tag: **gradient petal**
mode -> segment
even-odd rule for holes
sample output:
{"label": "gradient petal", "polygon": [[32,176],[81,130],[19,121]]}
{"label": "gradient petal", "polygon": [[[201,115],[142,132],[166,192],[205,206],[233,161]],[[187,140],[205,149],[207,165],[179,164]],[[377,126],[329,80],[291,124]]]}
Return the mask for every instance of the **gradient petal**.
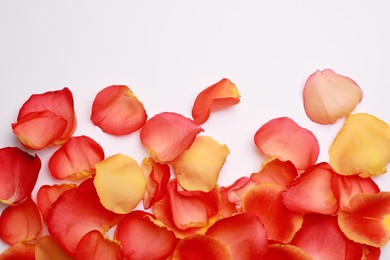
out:
{"label": "gradient petal", "polygon": [[20,242],[10,247],[3,252],[0,256],[0,260],[35,260],[35,244],[26,243],[24,242]]}
{"label": "gradient petal", "polygon": [[50,259],[61,260],[70,260],[74,259],[74,258],[64,251],[56,242],[51,236],[44,236],[39,239],[36,243],[35,248],[35,259],[38,260],[46,260]]}
{"label": "gradient petal", "polygon": [[312,260],[313,258],[303,250],[300,248],[289,244],[283,245],[285,244],[271,244],[273,245],[269,245],[265,254],[261,259],[264,260],[281,260],[285,259],[292,260]]}

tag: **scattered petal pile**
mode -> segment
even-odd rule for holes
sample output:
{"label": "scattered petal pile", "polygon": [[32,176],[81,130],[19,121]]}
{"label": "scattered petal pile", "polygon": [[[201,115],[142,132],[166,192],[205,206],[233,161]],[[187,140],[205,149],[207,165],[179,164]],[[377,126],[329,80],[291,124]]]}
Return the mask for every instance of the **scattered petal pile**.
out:
{"label": "scattered petal pile", "polygon": [[[208,120],[210,113],[240,103],[240,95],[235,84],[228,79],[223,79],[200,92],[193,104],[192,119],[173,112],[162,112],[148,119],[143,105],[127,86],[117,85],[106,87],[98,93],[92,105],[91,121],[105,133],[115,135],[139,134],[139,139],[150,155],[140,163],[127,155],[119,153],[106,158],[102,146],[88,136],[72,136],[77,126],[72,93],[68,88],[31,96],[20,109],[18,117],[12,128],[22,147],[38,150],[50,146],[61,145],[48,159],[48,169],[59,184],[37,186],[37,198],[31,197],[41,168],[41,159],[17,147],[0,147],[0,202],[7,205],[0,217],[0,238],[10,246],[1,254],[0,259],[255,259],[379,259],[381,247],[385,246],[390,238],[390,192],[380,191],[373,178],[386,172],[386,167],[390,160],[390,128],[387,123],[371,115],[363,113],[351,114],[362,98],[362,91],[353,80],[328,69],[311,74],[303,89],[304,108],[310,120],[322,124],[330,124],[345,116],[346,120],[329,149],[329,162],[318,162],[319,143],[314,134],[289,117],[270,119],[254,133],[254,144],[263,158],[259,158],[260,170],[241,177],[230,185],[221,187],[218,180],[230,152],[227,144],[222,144],[212,137],[199,134],[207,130],[199,126]],[[135,209],[141,204],[145,210]]]}

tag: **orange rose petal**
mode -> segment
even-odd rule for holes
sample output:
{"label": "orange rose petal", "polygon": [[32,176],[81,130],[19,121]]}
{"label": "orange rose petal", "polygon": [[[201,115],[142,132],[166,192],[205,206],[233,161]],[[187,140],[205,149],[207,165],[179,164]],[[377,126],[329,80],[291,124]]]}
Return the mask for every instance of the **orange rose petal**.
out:
{"label": "orange rose petal", "polygon": [[358,103],[362,100],[363,94],[358,85],[350,78],[337,74],[332,69],[326,69],[322,71],[318,70],[310,76],[306,82],[303,92],[304,107],[307,115],[312,121],[322,124],[328,124],[335,123],[340,118],[347,116],[354,110]]}
{"label": "orange rose petal", "polygon": [[44,236],[39,239],[36,243],[35,250],[35,259],[40,260],[48,259],[63,260],[70,260],[75,259],[72,257],[61,248],[51,236]]}
{"label": "orange rose petal", "polygon": [[301,248],[315,259],[361,259],[363,251],[362,245],[353,242],[347,239],[341,231],[337,223],[337,216],[311,215],[305,215],[302,227],[297,233],[291,243],[291,244]]}
{"label": "orange rose petal", "polygon": [[37,155],[33,156],[15,147],[6,147],[0,149],[0,202],[10,205],[15,205],[23,201],[30,196],[33,189],[36,183],[41,166],[41,161]]}
{"label": "orange rose petal", "polygon": [[260,259],[267,260],[276,260],[280,259],[281,260],[285,259],[292,260],[312,260],[313,258],[303,250],[300,248],[289,244],[283,245],[285,244],[273,244],[268,246],[267,250],[263,257]]}
{"label": "orange rose petal", "polygon": [[221,242],[228,247],[229,250],[233,259],[260,259],[267,249],[268,240],[266,231],[261,221],[255,214],[249,213],[242,213],[226,218],[218,220],[207,230],[206,235],[211,237]]}
{"label": "orange rose petal", "polygon": [[272,183],[265,183],[261,184],[258,184],[246,192],[242,200],[242,207],[244,212],[251,212],[257,215],[263,223],[268,235],[268,238],[282,243],[289,243],[301,226],[303,219],[302,215],[291,211],[286,208],[282,202],[282,195],[283,187]]}
{"label": "orange rose petal", "polygon": [[336,213],[339,207],[339,204],[331,188],[331,183],[332,177],[336,174],[329,165],[330,164],[324,162],[315,165],[309,168],[289,185],[282,195],[284,204],[287,208],[300,214],[315,213],[330,215]]}
{"label": "orange rose petal", "polygon": [[99,92],[96,96],[92,106],[92,110],[91,119],[94,124],[101,128],[103,132],[114,135],[127,135],[140,129],[145,124],[147,117],[147,115],[142,103],[137,98],[131,90],[126,85],[114,85],[105,88]]}
{"label": "orange rose petal", "polygon": [[225,78],[220,81],[208,87],[199,94],[196,99],[194,103],[192,111],[192,115],[196,124],[200,125],[207,121],[212,111],[237,104],[240,102],[240,95],[237,88],[235,84],[228,79]]}
{"label": "orange rose petal", "polygon": [[48,163],[48,166],[51,174],[56,178],[61,180],[67,178],[73,180],[85,179],[95,173],[95,164],[104,159],[104,152],[101,146],[94,140],[86,136],[78,136],[76,137],[72,137],[61,147],[53,154]]}
{"label": "orange rose petal", "polygon": [[5,242],[11,245],[13,245],[19,242],[28,242],[33,241],[41,234],[42,230],[42,225],[41,216],[38,208],[34,202],[31,198],[27,198],[24,202],[15,206],[10,206],[5,209],[2,213],[0,219],[0,238]]}
{"label": "orange rose petal", "polygon": [[166,187],[168,182],[170,178],[170,168],[168,165],[155,162],[152,158],[148,158],[143,160],[141,167],[142,171],[143,170],[146,181],[146,189],[144,194],[143,203],[144,209],[148,209],[152,207],[156,201],[160,200],[165,195],[166,191]]}
{"label": "orange rose petal", "polygon": [[390,192],[382,192],[375,194],[367,194],[361,193],[354,196],[351,200],[348,207],[339,211],[338,220],[339,225],[344,234],[350,239],[358,243],[364,244],[375,247],[381,247],[385,245],[390,238]]}
{"label": "orange rose petal", "polygon": [[177,246],[172,256],[172,260],[180,260],[184,259],[189,260],[204,259],[223,260],[227,260],[232,259],[231,255],[227,247],[222,243],[217,240],[205,235],[193,235],[185,238],[180,241]]}
{"label": "orange rose petal", "polygon": [[166,259],[171,255],[179,240],[176,238],[174,233],[163,226],[155,224],[156,221],[152,215],[146,212],[140,211],[133,211],[120,221],[115,232],[115,239],[119,241],[122,247],[122,251],[125,258],[134,259]]}
{"label": "orange rose petal", "polygon": [[48,230],[51,235],[62,248],[72,255],[75,253],[77,245],[83,236],[90,231],[95,230],[106,231],[119,222],[119,221],[123,216],[109,211],[102,206],[96,192],[92,179],[87,179],[76,188],[68,190],[61,195],[52,206],[47,222]]}
{"label": "orange rose petal", "polygon": [[178,158],[171,162],[180,186],[187,190],[198,190],[206,192],[211,191],[216,185],[221,170],[226,160],[226,158],[230,152],[227,146],[219,143],[211,137],[205,136],[198,136],[194,141],[188,150],[184,151]]}
{"label": "orange rose petal", "polygon": [[77,246],[75,256],[75,260],[83,260],[87,259],[96,260],[119,259],[123,259],[123,254],[122,254],[120,245],[116,242],[105,238],[101,232],[96,230],[92,230],[83,236]]}
{"label": "orange rose petal", "polygon": [[202,128],[196,124],[190,119],[178,114],[169,112],[165,112],[156,115],[146,122],[140,133],[141,142],[146,146],[154,160],[161,162],[169,162],[175,159],[191,146],[197,134],[201,132]]}
{"label": "orange rose petal", "polygon": [[282,117],[280,118],[272,119],[261,127],[256,133],[254,137],[254,141],[261,154],[265,155],[267,157],[276,156],[283,160],[290,160],[295,165],[297,169],[305,169],[314,164],[317,160],[319,153],[319,145],[315,136],[308,130],[300,126],[288,117]]}
{"label": "orange rose petal", "polygon": [[276,158],[274,158],[264,163],[262,169],[258,173],[254,173],[249,177],[256,183],[274,183],[284,187],[288,185],[296,178],[298,174],[297,170],[292,162],[288,161],[282,161]]}
{"label": "orange rose petal", "polygon": [[41,213],[44,220],[47,221],[50,210],[53,204],[62,193],[70,189],[76,188],[78,186],[75,184],[61,184],[59,185],[44,185],[40,187],[37,193],[37,205]]}
{"label": "orange rose petal", "polygon": [[329,156],[330,164],[337,173],[344,175],[353,175],[358,174],[363,177],[375,176],[386,172],[386,166],[390,161],[390,128],[388,124],[371,115],[362,113],[349,115],[342,128],[329,148]]}
{"label": "orange rose petal", "polygon": [[0,256],[0,260],[35,260],[35,244],[26,243],[24,242],[20,242],[10,247],[3,252]]}
{"label": "orange rose petal", "polygon": [[128,213],[136,207],[137,205],[143,198],[146,186],[146,181],[142,170],[135,160],[123,154],[116,154],[96,164],[96,174],[94,180],[94,184],[101,203],[107,209],[119,214],[123,214]]}

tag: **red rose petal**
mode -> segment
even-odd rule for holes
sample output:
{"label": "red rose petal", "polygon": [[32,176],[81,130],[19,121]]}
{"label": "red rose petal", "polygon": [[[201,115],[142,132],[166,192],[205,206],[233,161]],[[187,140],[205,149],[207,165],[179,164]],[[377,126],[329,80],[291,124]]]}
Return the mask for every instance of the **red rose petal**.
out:
{"label": "red rose petal", "polygon": [[303,250],[300,248],[292,245],[286,244],[287,245],[281,244],[271,244],[273,245],[269,245],[265,254],[261,259],[266,260],[282,260],[286,259],[291,260],[312,260],[313,258]]}
{"label": "red rose petal", "polygon": [[92,106],[92,110],[91,119],[94,124],[101,128],[103,132],[114,135],[127,135],[140,129],[145,124],[147,117],[145,110],[142,104],[128,87],[124,85],[115,85],[104,88],[96,96]]}
{"label": "red rose petal", "polygon": [[254,137],[254,141],[261,154],[265,155],[267,157],[277,156],[283,160],[290,160],[295,165],[297,169],[305,169],[314,164],[317,160],[319,153],[319,145],[315,136],[308,130],[300,126],[288,117],[282,117],[271,120],[258,129]]}
{"label": "red rose petal", "polygon": [[35,260],[35,245],[33,244],[21,242],[10,247],[3,252],[0,256],[0,260]]}
{"label": "red rose petal", "polygon": [[70,260],[75,259],[72,257],[61,248],[51,236],[44,236],[39,239],[36,243],[35,250],[35,259],[40,260],[40,259],[44,260],[45,259],[66,260]]}

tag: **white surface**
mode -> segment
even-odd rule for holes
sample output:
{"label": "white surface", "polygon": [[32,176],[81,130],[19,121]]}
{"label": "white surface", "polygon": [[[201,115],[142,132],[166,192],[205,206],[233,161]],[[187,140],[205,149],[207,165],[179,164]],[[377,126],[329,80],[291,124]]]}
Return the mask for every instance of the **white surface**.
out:
{"label": "white surface", "polygon": [[[227,145],[231,151],[220,177],[220,185],[228,185],[238,178],[258,170],[262,160],[256,152],[252,136],[262,124],[275,117],[289,116],[302,126],[312,130],[319,140],[321,148],[320,161],[328,161],[327,149],[341,125],[321,126],[309,121],[303,110],[302,89],[306,78],[317,69],[330,68],[355,80],[363,90],[364,98],[355,111],[368,112],[389,123],[390,71],[390,2],[385,1],[166,1],[0,1],[0,147],[20,145],[12,134],[10,124],[15,121],[19,108],[31,94],[69,87],[73,93],[79,124],[75,135],[85,134],[93,138],[103,146],[107,156],[120,152],[128,154],[140,162],[146,154],[138,142],[138,132],[128,137],[114,138],[103,133],[89,121],[91,105],[96,93],[104,87],[114,84],[124,84],[130,87],[143,103],[149,116],[165,111],[174,111],[189,117],[194,99],[201,90],[225,77],[236,83],[242,97],[240,104],[227,110],[215,113],[204,126],[204,133]],[[43,162],[43,168],[36,187],[53,181],[47,171],[46,163],[53,149],[38,152]],[[390,190],[390,175],[385,175],[375,179],[383,190]],[[390,259],[390,250],[388,246],[382,250],[382,259]],[[0,244],[0,253],[7,247]]]}

